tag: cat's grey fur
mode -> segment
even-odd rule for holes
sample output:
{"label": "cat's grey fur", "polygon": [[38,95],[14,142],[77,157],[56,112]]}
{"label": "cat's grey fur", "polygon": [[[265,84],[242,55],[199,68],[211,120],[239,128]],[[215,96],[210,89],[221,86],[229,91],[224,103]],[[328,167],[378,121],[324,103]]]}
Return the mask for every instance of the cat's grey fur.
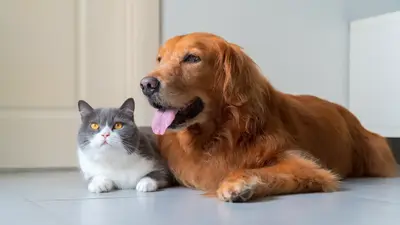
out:
{"label": "cat's grey fur", "polygon": [[[120,189],[124,189],[135,188],[139,191],[153,191],[171,185],[172,181],[172,176],[165,161],[159,154],[155,140],[155,136],[153,134],[139,130],[134,120],[135,103],[133,98],[129,98],[122,104],[120,108],[98,108],[94,109],[86,102],[82,100],[78,101],[78,106],[82,122],[78,134],[78,155],[80,167],[84,175],[85,179],[89,181],[88,188],[90,192],[106,192],[115,188]],[[112,129],[117,122],[124,124],[121,129]],[[98,123],[99,129],[91,129],[91,123]]]}

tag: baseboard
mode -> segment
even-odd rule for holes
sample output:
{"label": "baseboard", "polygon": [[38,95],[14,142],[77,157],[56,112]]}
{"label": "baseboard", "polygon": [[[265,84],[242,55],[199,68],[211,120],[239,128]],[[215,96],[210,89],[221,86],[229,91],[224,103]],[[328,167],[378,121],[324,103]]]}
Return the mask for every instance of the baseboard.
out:
{"label": "baseboard", "polygon": [[387,138],[388,141],[390,146],[391,146],[393,152],[398,163],[400,164],[400,138]]}
{"label": "baseboard", "polygon": [[79,168],[75,167],[53,167],[55,168],[50,167],[48,168],[0,168],[0,173],[18,173],[37,172],[48,172],[73,171],[79,171]]}
{"label": "baseboard", "polygon": [[[59,167],[55,168],[0,168],[0,173],[15,173],[22,172],[20,173],[31,172],[49,172],[68,171],[77,171],[80,169],[76,167],[58,168]],[[391,138],[387,138],[388,142],[391,147],[397,161],[399,165],[400,163],[400,138],[396,138],[390,137]],[[145,130],[149,130],[149,128],[145,128]]]}

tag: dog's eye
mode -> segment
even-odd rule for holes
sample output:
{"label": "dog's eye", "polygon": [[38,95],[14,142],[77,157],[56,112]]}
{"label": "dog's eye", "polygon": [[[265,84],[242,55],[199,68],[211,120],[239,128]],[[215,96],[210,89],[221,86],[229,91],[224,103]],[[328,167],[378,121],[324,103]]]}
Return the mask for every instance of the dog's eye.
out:
{"label": "dog's eye", "polygon": [[183,62],[190,63],[196,63],[201,61],[200,57],[192,54],[188,54],[183,58]]}
{"label": "dog's eye", "polygon": [[161,56],[158,56],[157,58],[157,62],[160,62],[161,60]]}

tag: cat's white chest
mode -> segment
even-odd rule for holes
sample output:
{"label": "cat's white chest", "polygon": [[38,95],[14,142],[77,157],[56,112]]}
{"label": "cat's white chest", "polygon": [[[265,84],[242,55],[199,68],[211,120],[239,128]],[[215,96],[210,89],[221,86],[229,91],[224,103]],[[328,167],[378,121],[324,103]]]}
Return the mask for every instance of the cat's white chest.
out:
{"label": "cat's white chest", "polygon": [[154,163],[151,161],[135,153],[129,154],[123,149],[86,149],[84,150],[78,149],[78,154],[80,167],[86,179],[96,177],[103,177],[112,181],[114,185],[121,189],[128,189],[135,188],[140,179],[149,173],[154,170]]}

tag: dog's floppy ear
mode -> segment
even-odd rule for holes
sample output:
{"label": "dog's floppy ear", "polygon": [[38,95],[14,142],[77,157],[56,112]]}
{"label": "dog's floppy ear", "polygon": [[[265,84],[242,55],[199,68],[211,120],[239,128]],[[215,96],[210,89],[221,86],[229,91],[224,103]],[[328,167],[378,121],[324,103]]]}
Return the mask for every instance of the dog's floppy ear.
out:
{"label": "dog's floppy ear", "polygon": [[251,59],[246,55],[238,45],[228,43],[221,52],[220,61],[219,66],[222,74],[220,74],[220,80],[223,84],[222,94],[223,94],[224,101],[228,104],[236,106],[240,106],[248,100],[247,93],[246,93],[250,87],[250,74],[252,71]]}

